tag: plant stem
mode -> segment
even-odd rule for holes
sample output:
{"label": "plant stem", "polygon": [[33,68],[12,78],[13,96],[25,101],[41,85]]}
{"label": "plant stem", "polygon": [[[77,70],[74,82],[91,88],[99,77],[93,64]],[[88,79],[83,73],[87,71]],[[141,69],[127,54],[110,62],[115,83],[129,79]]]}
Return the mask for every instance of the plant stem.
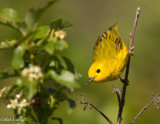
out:
{"label": "plant stem", "polygon": [[134,118],[130,123],[131,124],[133,124],[143,112],[149,108],[154,102],[155,101],[158,99],[160,99],[159,96],[160,98],[160,94],[158,95],[157,96],[153,98],[153,100],[148,103],[150,104],[148,104],[142,109],[141,110]]}
{"label": "plant stem", "polygon": [[136,13],[136,15],[134,23],[132,32],[130,34],[130,38],[129,53],[130,55],[129,56],[127,66],[126,68],[125,79],[121,80],[122,84],[123,82],[123,87],[121,99],[119,105],[119,109],[117,121],[117,124],[121,124],[122,119],[122,115],[123,109],[125,102],[126,90],[128,85],[129,79],[128,81],[129,71],[131,56],[131,54],[133,50],[134,46],[133,44],[134,42],[135,33],[138,21],[138,20],[140,13],[140,7],[138,7]]}
{"label": "plant stem", "polygon": [[84,112],[88,106],[90,109],[93,108],[98,112],[111,124],[113,124],[113,122],[102,112],[95,106],[89,102],[85,100],[83,95],[80,96],[82,96],[82,100],[80,101],[79,102],[77,98],[76,97],[77,104],[85,104],[84,109],[83,107]]}

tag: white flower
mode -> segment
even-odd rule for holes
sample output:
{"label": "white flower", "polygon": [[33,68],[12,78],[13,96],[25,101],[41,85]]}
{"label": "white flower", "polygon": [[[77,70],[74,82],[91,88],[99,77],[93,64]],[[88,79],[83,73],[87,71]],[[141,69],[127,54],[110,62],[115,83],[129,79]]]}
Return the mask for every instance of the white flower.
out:
{"label": "white flower", "polygon": [[30,73],[28,77],[30,78],[28,79],[38,79],[37,75],[34,73]]}
{"label": "white flower", "polygon": [[36,73],[40,73],[41,71],[40,67],[36,66],[34,68],[34,72]]}
{"label": "white flower", "polygon": [[16,97],[17,98],[19,99],[21,96],[21,94],[17,94]]}
{"label": "white flower", "polygon": [[26,105],[30,105],[29,104],[26,99],[24,99],[20,102],[19,107],[21,107],[22,108],[28,106]]}
{"label": "white flower", "polygon": [[33,81],[34,79],[38,79],[43,77],[43,75],[40,67],[39,66],[35,66],[31,64],[30,63],[29,68],[27,68],[23,69],[22,74],[22,75],[27,77],[29,80]]}
{"label": "white flower", "polygon": [[23,94],[21,90],[18,95],[17,93],[16,96],[17,99],[21,98],[22,94]]}
{"label": "white flower", "polygon": [[29,73],[33,73],[34,71],[34,66],[30,65],[29,68]]}
{"label": "white flower", "polygon": [[11,108],[11,104],[9,104],[8,103],[7,108]]}
{"label": "white flower", "polygon": [[22,71],[22,75],[25,76],[27,76],[29,73],[29,69],[28,68],[24,68]]}
{"label": "white flower", "polygon": [[66,32],[62,30],[57,31],[55,33],[55,37],[62,39],[64,39],[65,35],[66,37]]}
{"label": "white flower", "polygon": [[18,103],[17,99],[13,99],[15,100],[10,100],[11,104],[9,104],[8,103],[7,108],[11,108],[15,109],[18,105]]}

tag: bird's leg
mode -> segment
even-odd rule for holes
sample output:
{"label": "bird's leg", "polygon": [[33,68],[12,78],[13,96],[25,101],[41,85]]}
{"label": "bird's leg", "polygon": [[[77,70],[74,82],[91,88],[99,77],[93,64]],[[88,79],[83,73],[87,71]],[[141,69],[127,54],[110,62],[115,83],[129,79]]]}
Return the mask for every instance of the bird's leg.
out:
{"label": "bird's leg", "polygon": [[129,83],[128,84],[129,80],[123,79],[119,76],[120,81],[125,85],[128,85]]}
{"label": "bird's leg", "polygon": [[134,50],[133,52],[134,47],[134,45],[131,49],[131,50],[128,51],[129,56],[133,56],[134,54]]}
{"label": "bird's leg", "polygon": [[122,83],[123,82],[124,82],[125,79],[122,79],[120,75],[119,78]]}
{"label": "bird's leg", "polygon": [[134,52],[133,51],[129,52],[131,51],[128,51],[129,56],[134,56]]}

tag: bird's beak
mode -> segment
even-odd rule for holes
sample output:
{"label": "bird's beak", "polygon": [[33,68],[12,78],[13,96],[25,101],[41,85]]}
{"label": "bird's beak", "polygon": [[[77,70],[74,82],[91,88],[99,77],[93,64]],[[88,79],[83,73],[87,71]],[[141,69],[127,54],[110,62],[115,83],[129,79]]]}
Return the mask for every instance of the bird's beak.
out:
{"label": "bird's beak", "polygon": [[92,77],[88,79],[86,83],[87,84],[94,80],[95,78],[96,77]]}

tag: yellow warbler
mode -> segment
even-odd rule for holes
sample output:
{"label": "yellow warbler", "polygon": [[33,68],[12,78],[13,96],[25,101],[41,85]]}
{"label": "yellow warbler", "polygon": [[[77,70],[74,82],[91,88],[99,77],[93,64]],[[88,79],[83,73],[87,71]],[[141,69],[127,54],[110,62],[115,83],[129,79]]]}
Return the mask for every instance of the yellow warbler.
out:
{"label": "yellow warbler", "polygon": [[106,31],[102,36],[98,38],[95,44],[93,54],[93,63],[89,69],[88,73],[89,77],[88,81],[86,82],[88,83],[92,81],[96,82],[97,83],[109,81],[117,79],[120,75],[124,68],[127,62],[128,58],[128,50],[124,42],[121,38],[120,34],[117,32],[118,24],[115,24]]}

